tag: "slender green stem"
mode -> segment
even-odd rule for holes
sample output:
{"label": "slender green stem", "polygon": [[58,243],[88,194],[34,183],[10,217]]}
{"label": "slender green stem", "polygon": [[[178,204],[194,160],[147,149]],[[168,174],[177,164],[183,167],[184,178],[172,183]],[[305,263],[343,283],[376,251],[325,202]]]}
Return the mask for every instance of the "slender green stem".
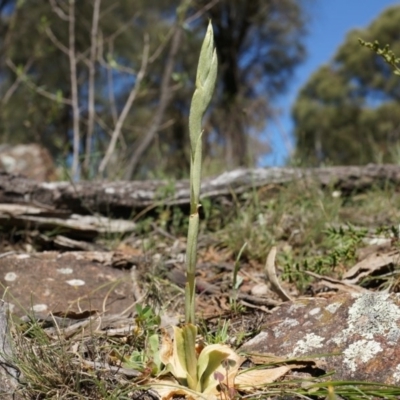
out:
{"label": "slender green stem", "polygon": [[195,271],[197,259],[197,241],[199,225],[199,216],[198,211],[201,205],[200,200],[201,175],[202,159],[202,119],[211,100],[215,85],[217,73],[217,60],[211,23],[209,23],[205,38],[203,42],[200,54],[196,79],[196,88],[192,100],[189,117],[189,124],[191,151],[190,182],[190,188],[191,202],[186,257],[187,277],[185,307],[185,313],[186,323],[195,324]]}

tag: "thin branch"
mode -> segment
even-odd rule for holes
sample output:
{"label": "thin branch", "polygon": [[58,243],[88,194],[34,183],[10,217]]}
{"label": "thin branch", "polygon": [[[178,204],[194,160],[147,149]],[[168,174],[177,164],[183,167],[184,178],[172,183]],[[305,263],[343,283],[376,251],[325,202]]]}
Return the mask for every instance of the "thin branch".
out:
{"label": "thin branch", "polygon": [[35,91],[39,94],[46,98],[50,99],[50,100],[71,106],[72,104],[71,100],[66,98],[60,97],[59,96],[45,90],[31,81],[29,77],[24,73],[22,73],[18,70],[17,66],[13,63],[11,59],[6,59],[6,63],[13,72],[20,76],[22,81],[30,88]]}
{"label": "thin branch", "polygon": [[117,37],[130,27],[132,26],[132,22],[139,14],[135,14],[130,20],[123,24],[114,32],[108,36],[105,40],[106,42],[110,41],[114,41]]}
{"label": "thin branch", "polygon": [[92,139],[94,130],[95,110],[95,70],[96,56],[98,43],[97,37],[98,33],[99,19],[101,0],[95,0],[94,4],[92,21],[90,54],[89,65],[88,99],[88,126],[87,130],[85,154],[84,165],[84,170],[87,175],[89,171],[90,156],[92,144]]}
{"label": "thin branch", "polygon": [[144,38],[144,48],[142,57],[142,61],[140,70],[137,75],[134,86],[130,93],[126,103],[119,117],[116,125],[113,132],[112,137],[104,157],[100,164],[99,169],[99,175],[103,174],[108,163],[115,149],[116,144],[126,118],[138,93],[141,82],[143,80],[146,70],[148,61],[149,51],[149,36],[146,34]]}
{"label": "thin branch", "polygon": [[55,46],[63,52],[68,55],[69,53],[69,49],[64,45],[60,42],[53,32],[50,27],[46,27],[45,31],[47,35]]}
{"label": "thin branch", "polygon": [[[106,68],[107,74],[108,91],[110,106],[111,114],[113,121],[115,127],[118,118],[118,114],[116,104],[114,89],[114,85],[113,70],[109,64],[107,62]],[[113,42],[111,42],[110,45],[110,49],[111,55],[113,52]]]}
{"label": "thin branch", "polygon": [[128,67],[122,65],[114,64],[112,66],[105,60],[103,56],[101,56],[100,58],[99,56],[99,61],[102,66],[106,68],[108,67],[118,71],[121,72],[123,72],[132,75],[136,75],[137,71],[135,69]]}
{"label": "thin branch", "polygon": [[98,125],[103,129],[106,134],[110,137],[112,136],[112,131],[113,133],[112,127],[108,126],[106,122],[98,115],[96,113],[95,118],[95,120]]}
{"label": "thin branch", "polygon": [[[113,63],[112,67],[109,62],[105,60],[104,55],[104,42],[106,42],[106,39],[103,39],[101,33],[98,42],[99,51],[98,52],[98,60],[101,66],[102,66],[107,69],[113,69],[118,71],[127,73],[131,75],[136,75],[136,71],[133,69],[129,67],[122,66],[115,63]],[[113,41],[109,41],[109,47],[111,48],[110,52],[112,55],[113,51]]]}
{"label": "thin branch", "polygon": [[77,70],[77,64],[75,48],[75,0],[69,0],[69,51],[70,73],[73,117],[73,151],[72,168],[71,173],[74,180],[78,178],[79,166],[79,156],[80,134],[79,125],[80,119],[80,115],[78,93]]}
{"label": "thin branch", "polygon": [[59,18],[65,21],[69,21],[69,17],[57,4],[56,0],[50,0],[50,2],[53,12],[55,12],[57,14]]}
{"label": "thin branch", "polygon": [[[118,115],[116,105],[114,92],[114,88],[113,69],[110,64],[105,61],[103,55],[104,50],[103,45],[103,35],[100,30],[98,41],[98,60],[101,66],[105,67],[107,74],[107,88],[109,100],[111,110],[111,114],[113,121],[115,127],[116,121],[117,123]],[[113,41],[109,44],[111,55],[113,52]]]}
{"label": "thin branch", "polygon": [[153,140],[161,124],[167,106],[171,96],[170,81],[174,66],[177,53],[181,44],[182,32],[181,26],[177,23],[175,26],[175,30],[173,36],[171,46],[163,73],[161,84],[161,89],[160,99],[156,113],[153,119],[153,122],[143,138],[136,148],[131,157],[124,176],[125,180],[130,180],[141,158]]}
{"label": "thin branch", "polygon": [[10,99],[17,89],[21,82],[22,82],[27,71],[33,63],[33,59],[31,58],[30,58],[24,67],[22,73],[18,74],[15,80],[11,86],[8,89],[4,95],[0,102],[2,105],[6,105]]}
{"label": "thin branch", "polygon": [[199,18],[204,14],[222,0],[214,0],[207,4],[197,12],[191,16],[187,18],[184,22],[185,24],[189,24],[195,20]]}
{"label": "thin branch", "polygon": [[100,19],[101,19],[112,11],[119,6],[118,2],[114,2],[108,7],[103,10],[100,14],[99,20]]}
{"label": "thin branch", "polygon": [[173,26],[168,32],[166,36],[162,42],[149,59],[149,64],[153,63],[159,56],[163,50],[164,50],[173,34],[175,30]]}
{"label": "thin branch", "polygon": [[98,49],[99,47],[98,56],[98,61],[104,68],[108,69],[112,69],[132,75],[136,75],[137,71],[135,69],[115,63],[111,66],[109,62],[105,60],[104,55],[104,43],[108,43],[109,47],[111,48],[110,52],[112,55],[113,51],[112,50],[114,46],[114,41],[118,35],[119,35],[128,28],[131,24],[133,17],[129,22],[123,25],[116,31],[112,34],[105,38],[103,38],[101,34],[98,40]]}
{"label": "thin branch", "polygon": [[[53,32],[49,27],[46,27],[46,34],[47,34],[49,38],[56,47],[68,56],[69,56],[69,48],[60,42]],[[78,63],[82,61],[87,63],[88,65],[90,61],[87,60],[87,56],[91,51],[91,46],[83,52],[78,54],[75,54],[76,62]]]}

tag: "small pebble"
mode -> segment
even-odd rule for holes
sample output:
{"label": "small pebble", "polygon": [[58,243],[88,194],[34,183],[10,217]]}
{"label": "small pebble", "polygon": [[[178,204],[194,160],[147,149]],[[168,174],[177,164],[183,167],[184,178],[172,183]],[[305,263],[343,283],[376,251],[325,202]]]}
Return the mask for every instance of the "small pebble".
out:
{"label": "small pebble", "polygon": [[17,274],[13,272],[9,272],[5,275],[4,279],[8,282],[11,282],[16,280],[17,278]]}
{"label": "small pebble", "polygon": [[254,296],[266,296],[269,292],[270,291],[268,287],[265,283],[258,283],[260,284],[256,284],[251,290],[251,294]]}
{"label": "small pebble", "polygon": [[48,306],[45,304],[35,304],[37,305],[33,305],[32,309],[34,310],[32,311],[38,312],[42,312],[47,310]]}
{"label": "small pebble", "polygon": [[66,283],[72,286],[81,286],[85,285],[85,281],[78,279],[71,279],[73,280],[66,281]]}

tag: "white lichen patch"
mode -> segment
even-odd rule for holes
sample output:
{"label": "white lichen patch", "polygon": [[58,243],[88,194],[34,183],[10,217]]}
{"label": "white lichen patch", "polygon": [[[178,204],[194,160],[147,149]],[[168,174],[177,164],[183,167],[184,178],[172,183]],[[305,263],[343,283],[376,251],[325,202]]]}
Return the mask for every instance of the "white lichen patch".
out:
{"label": "white lichen patch", "polygon": [[379,343],[373,340],[367,340],[363,339],[355,342],[348,346],[348,348],[343,351],[343,361],[348,367],[350,371],[355,372],[359,367],[361,363],[366,363],[374,357],[378,353],[382,351],[382,348]]}
{"label": "white lichen patch", "polygon": [[129,194],[130,199],[131,198],[138,199],[138,198],[153,199],[154,197],[154,193],[150,191],[142,190],[136,190]]}
{"label": "white lichen patch", "polygon": [[316,335],[313,333],[309,333],[305,335],[304,339],[300,340],[297,342],[297,346],[293,349],[292,356],[295,356],[300,354],[304,354],[308,352],[312,352],[316,349],[323,347],[323,341],[325,340],[323,337]]}
{"label": "white lichen patch", "polygon": [[298,325],[299,325],[299,321],[295,319],[290,318],[286,318],[276,327],[272,329],[272,330],[276,339],[287,333],[288,328],[292,328]]}
{"label": "white lichen patch", "polygon": [[66,281],[67,284],[73,286],[81,286],[85,285],[85,281],[78,279],[74,279]]}
{"label": "white lichen patch", "polygon": [[333,314],[339,309],[342,304],[343,303],[337,302],[333,302],[335,303],[332,303],[326,306],[326,310]]}
{"label": "white lichen patch", "polygon": [[5,278],[4,276],[5,281],[10,282],[12,282],[16,280],[18,276],[16,273],[12,272],[8,272],[5,276]]}
{"label": "white lichen patch", "polygon": [[321,308],[319,307],[317,307],[309,311],[309,315],[314,316],[320,313],[321,312]]}
{"label": "white lichen patch", "polygon": [[305,304],[299,303],[294,303],[288,308],[288,312],[289,314],[295,311],[300,308],[304,308],[305,306]]}
{"label": "white lichen patch", "polygon": [[106,188],[105,189],[105,193],[108,194],[115,194],[116,192],[116,190],[114,188],[108,187]]}
{"label": "white lichen patch", "polygon": [[397,366],[392,376],[393,376],[394,380],[397,382],[399,382],[400,380],[400,365],[397,365]]}
{"label": "white lichen patch", "polygon": [[65,275],[71,274],[73,273],[73,269],[71,268],[59,268],[61,269],[57,269],[57,273],[58,272],[62,274],[66,274]]}
{"label": "white lichen patch", "polygon": [[263,331],[258,334],[258,335],[246,342],[246,347],[249,346],[251,347],[256,346],[261,343],[263,343],[267,342],[268,336],[268,332]]}
{"label": "white lichen patch", "polygon": [[347,327],[338,335],[332,339],[337,345],[349,340],[354,335],[358,335],[366,339],[372,340],[375,335],[385,335],[389,343],[396,343],[400,338],[400,330],[398,326],[400,319],[400,309],[391,299],[388,293],[373,293],[360,295],[349,308],[347,323]]}
{"label": "white lichen patch", "polygon": [[291,318],[286,318],[285,320],[281,322],[280,326],[285,327],[294,327],[298,325],[299,325],[299,321],[295,319]]}
{"label": "white lichen patch", "polygon": [[40,184],[41,187],[45,189],[54,190],[60,187],[60,184],[49,182],[44,182]]}
{"label": "white lichen patch", "polygon": [[47,310],[48,306],[45,304],[35,304],[37,305],[33,305],[32,309],[34,310],[32,311],[38,312],[42,312]]}

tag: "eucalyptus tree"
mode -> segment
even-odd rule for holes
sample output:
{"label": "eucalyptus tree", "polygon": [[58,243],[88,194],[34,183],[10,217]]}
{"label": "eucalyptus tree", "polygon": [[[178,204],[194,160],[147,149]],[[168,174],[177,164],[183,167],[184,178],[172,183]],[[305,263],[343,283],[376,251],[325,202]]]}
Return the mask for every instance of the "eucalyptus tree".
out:
{"label": "eucalyptus tree", "polygon": [[295,156],[297,160],[309,165],[317,165],[322,163],[343,164],[364,164],[372,162],[398,162],[400,154],[400,78],[391,72],[391,68],[381,57],[367,48],[360,46],[359,39],[371,42],[378,40],[382,45],[389,44],[396,54],[400,54],[400,39],[399,35],[400,17],[400,6],[395,6],[387,9],[366,28],[354,30],[350,32],[330,63],[319,68],[301,90],[293,108],[293,115],[295,124],[296,151]]}

